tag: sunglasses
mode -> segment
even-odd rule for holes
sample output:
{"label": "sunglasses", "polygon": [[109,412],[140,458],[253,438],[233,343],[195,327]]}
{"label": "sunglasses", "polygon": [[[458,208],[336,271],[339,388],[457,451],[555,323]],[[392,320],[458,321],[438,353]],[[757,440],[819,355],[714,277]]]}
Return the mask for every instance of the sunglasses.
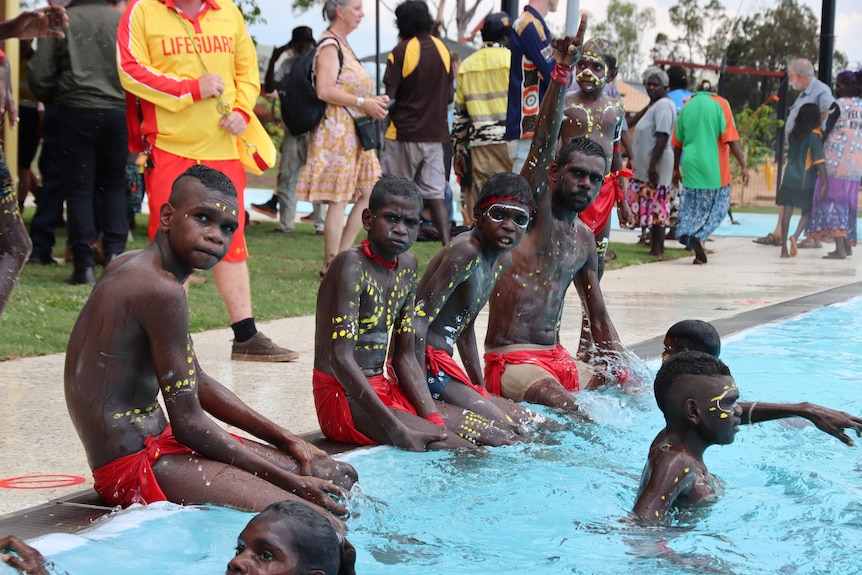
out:
{"label": "sunglasses", "polygon": [[484,211],[484,215],[496,223],[502,222],[507,218],[511,220],[515,225],[521,228],[526,228],[531,218],[530,212],[523,208],[519,207],[500,204],[493,204]]}

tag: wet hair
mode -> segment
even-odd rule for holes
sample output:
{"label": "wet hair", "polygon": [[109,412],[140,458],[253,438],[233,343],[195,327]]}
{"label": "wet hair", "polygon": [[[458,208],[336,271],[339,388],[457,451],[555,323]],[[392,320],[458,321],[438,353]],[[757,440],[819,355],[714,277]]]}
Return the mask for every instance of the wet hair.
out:
{"label": "wet hair", "polygon": [[319,570],[326,575],[355,575],[354,566],[356,557],[355,550],[349,542],[337,533],[328,520],[321,514],[311,509],[308,505],[294,501],[282,501],[268,506],[257,517],[280,523],[285,528],[290,531],[292,538],[292,546],[298,559],[297,571],[303,573]]}
{"label": "wet hair", "polygon": [[520,175],[510,172],[502,172],[492,175],[484,184],[475,203],[476,206],[482,206],[493,202],[494,198],[504,198],[508,200],[518,201],[528,206],[531,212],[534,212],[536,208],[536,202],[531,188],[528,182]]}
{"label": "wet hair", "polygon": [[793,73],[801,75],[809,78],[813,78],[815,74],[813,65],[808,59],[794,59],[788,65],[788,74]]}
{"label": "wet hair", "polygon": [[572,138],[565,142],[558,152],[555,159],[556,165],[563,165],[568,161],[572,154],[576,152],[581,153],[587,156],[595,156],[603,158],[607,169],[608,161],[607,155],[602,146],[593,140],[585,137]]}
{"label": "wet hair", "polygon": [[180,192],[180,185],[182,181],[187,178],[193,178],[199,181],[205,188],[218,191],[233,198],[237,198],[237,192],[234,184],[226,175],[215,169],[197,163],[189,168],[177,177],[172,186],[170,196],[168,201],[173,204],[177,196]]}
{"label": "wet hair", "polygon": [[836,78],[836,83],[840,80],[842,84],[847,87],[850,92],[850,96],[859,97],[862,93],[862,71],[855,72],[850,70],[846,70],[838,74]]}
{"label": "wet hair", "polygon": [[684,351],[696,351],[709,354],[715,357],[720,356],[721,343],[719,334],[713,325],[707,322],[699,320],[683,320],[671,326],[667,332],[666,337],[672,339],[677,353]]}
{"label": "wet hair", "polygon": [[683,66],[677,65],[672,65],[666,71],[668,79],[668,86],[670,90],[681,89],[688,89],[688,75],[686,70]]}
{"label": "wet hair", "polygon": [[347,5],[350,0],[325,0],[323,5],[322,12],[323,17],[326,21],[330,22],[334,21],[336,14],[336,9],[339,7],[343,7]]}
{"label": "wet hair", "polygon": [[821,116],[819,108],[815,103],[808,103],[801,106],[799,110],[792,130],[788,138],[791,142],[801,142],[815,129],[820,126],[820,120]]}
{"label": "wet hair", "polygon": [[406,0],[400,4],[395,8],[396,26],[399,31],[399,38],[404,39],[408,39],[424,33],[430,33],[433,27],[434,21],[426,3],[422,0]]}
{"label": "wet hair", "polygon": [[662,85],[662,86],[667,87],[669,86],[669,78],[667,72],[660,68],[656,66],[651,66],[646,69],[642,75],[642,79],[644,84],[646,84],[648,80],[654,76],[658,78]]}
{"label": "wet hair", "polygon": [[662,364],[656,376],[654,384],[654,391],[656,402],[660,410],[667,416],[669,407],[668,402],[670,393],[681,376],[687,375],[713,377],[724,376],[730,376],[730,370],[721,360],[710,354],[697,351],[686,351],[675,354]]}
{"label": "wet hair", "polygon": [[370,196],[368,209],[373,213],[385,205],[388,196],[396,196],[406,198],[415,201],[418,210],[421,210],[422,204],[422,200],[418,190],[415,184],[412,180],[402,177],[389,175],[385,175],[376,182],[371,192]]}

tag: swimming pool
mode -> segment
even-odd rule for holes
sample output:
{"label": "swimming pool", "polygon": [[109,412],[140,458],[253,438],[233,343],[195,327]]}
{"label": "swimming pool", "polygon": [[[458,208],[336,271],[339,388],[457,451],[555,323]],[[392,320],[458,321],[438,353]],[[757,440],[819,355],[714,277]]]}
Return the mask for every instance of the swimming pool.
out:
{"label": "swimming pool", "polygon": [[[807,424],[775,422],[743,427],[733,445],[708,449],[704,461],[725,487],[721,498],[708,508],[676,514],[670,527],[644,528],[627,523],[649,444],[663,422],[653,400],[649,385],[636,390],[581,394],[581,402],[596,424],[571,424],[544,442],[492,449],[487,454],[407,453],[389,448],[356,451],[348,457],[360,472],[361,483],[351,501],[350,539],[358,549],[357,573],[364,575],[566,573],[842,573],[862,573],[857,556],[862,543],[862,447],[849,448]],[[812,401],[857,414],[862,413],[862,397],[857,386],[862,360],[858,337],[862,329],[862,302],[860,298],[726,338],[722,354],[741,388],[742,399],[765,401]],[[122,513],[98,528],[79,535],[50,535],[34,543],[72,575],[152,573],[210,574],[223,572],[237,535],[252,515],[223,509],[183,509],[167,504]]]}

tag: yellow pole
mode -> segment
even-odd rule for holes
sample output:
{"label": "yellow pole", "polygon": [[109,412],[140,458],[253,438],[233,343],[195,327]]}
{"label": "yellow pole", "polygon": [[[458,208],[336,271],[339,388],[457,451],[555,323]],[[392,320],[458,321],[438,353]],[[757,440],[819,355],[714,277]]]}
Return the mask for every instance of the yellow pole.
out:
{"label": "yellow pole", "polygon": [[[18,39],[9,39],[4,42],[3,48],[11,68],[11,77],[13,94],[15,101],[19,102],[19,79],[20,53],[20,45]],[[7,120],[4,124],[4,149],[7,161],[12,177],[12,181],[17,183],[18,143],[17,133],[18,128],[10,129],[10,124]],[[2,17],[4,21],[20,14],[20,0],[5,0]]]}

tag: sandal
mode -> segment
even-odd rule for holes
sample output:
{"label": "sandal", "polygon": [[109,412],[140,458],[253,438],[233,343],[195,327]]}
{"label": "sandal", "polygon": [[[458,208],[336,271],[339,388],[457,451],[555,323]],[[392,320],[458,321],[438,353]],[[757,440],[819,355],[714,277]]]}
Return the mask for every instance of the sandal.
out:
{"label": "sandal", "polygon": [[781,244],[781,238],[777,236],[770,232],[766,236],[754,239],[753,242],[761,245],[780,246]]}

